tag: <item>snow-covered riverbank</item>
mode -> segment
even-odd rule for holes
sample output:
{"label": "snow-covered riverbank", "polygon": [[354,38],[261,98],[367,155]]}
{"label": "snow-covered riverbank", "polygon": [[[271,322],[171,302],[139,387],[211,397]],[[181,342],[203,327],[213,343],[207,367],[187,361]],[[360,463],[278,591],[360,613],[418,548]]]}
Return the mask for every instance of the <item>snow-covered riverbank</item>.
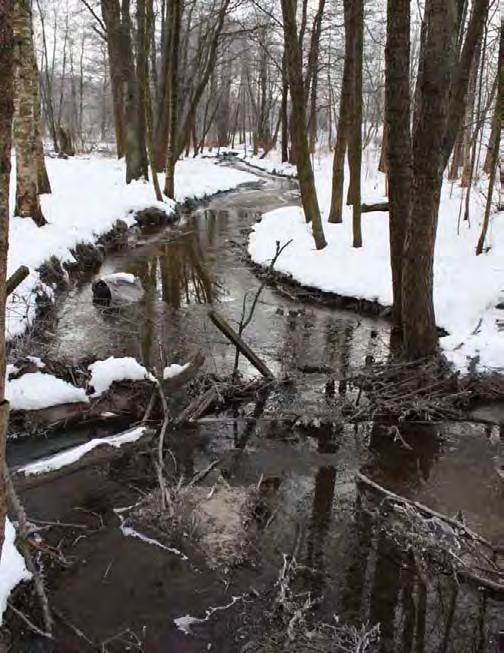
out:
{"label": "snow-covered riverbank", "polygon": [[[11,217],[8,274],[12,273],[21,265],[29,266],[30,274],[9,300],[8,309],[7,336],[11,338],[24,332],[34,318],[36,292],[40,285],[39,267],[53,255],[63,262],[70,262],[74,260],[71,250],[79,243],[93,243],[101,236],[111,230],[117,220],[122,219],[129,227],[135,223],[134,212],[149,207],[157,207],[171,214],[177,205],[169,199],[166,203],[156,202],[151,182],[135,182],[125,185],[124,162],[105,157],[89,156],[65,160],[52,158],[46,160],[53,193],[41,197],[43,211],[48,223],[39,229],[32,220]],[[204,159],[190,159],[181,161],[177,165],[175,187],[177,203],[191,199],[202,199],[218,192],[230,190],[243,183],[256,180],[253,174],[218,165],[215,161]],[[11,214],[13,213],[15,178],[14,173],[11,177]],[[162,188],[164,180],[161,174],[160,181]],[[45,288],[48,293],[52,292],[51,288]]]}
{"label": "snow-covered riverbank", "polygon": [[[493,214],[487,244],[490,250],[479,258],[474,254],[483,215],[483,192],[473,191],[471,202],[471,222],[458,225],[463,191],[456,185],[445,183],[442,195],[435,260],[435,306],[438,325],[451,334],[441,339],[441,345],[446,356],[459,369],[465,370],[473,359],[479,371],[504,370],[504,332],[499,332],[499,320],[504,321],[504,311],[495,307],[504,301],[504,213]],[[250,236],[249,252],[254,262],[266,265],[274,254],[276,241],[293,241],[282,254],[275,269],[290,276],[302,284],[337,294],[377,301],[386,307],[392,303],[391,275],[389,265],[388,212],[363,214],[363,230],[364,246],[361,250],[352,248],[351,208],[345,207],[343,225],[332,225],[327,222],[331,197],[332,160],[329,155],[316,160],[315,169],[317,189],[328,246],[322,251],[315,251],[310,226],[306,225],[302,211],[297,207],[287,207],[265,214]],[[384,175],[369,172],[376,169],[375,162],[368,162],[363,177],[363,201],[369,203],[384,200]]]}

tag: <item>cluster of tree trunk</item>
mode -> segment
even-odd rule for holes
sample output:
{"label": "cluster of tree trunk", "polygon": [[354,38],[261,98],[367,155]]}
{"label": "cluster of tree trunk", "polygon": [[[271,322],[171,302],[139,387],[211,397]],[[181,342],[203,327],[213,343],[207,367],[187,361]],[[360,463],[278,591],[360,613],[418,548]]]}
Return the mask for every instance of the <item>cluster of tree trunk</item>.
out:
{"label": "cluster of tree trunk", "polygon": [[471,75],[488,15],[488,0],[474,0],[472,12],[465,30],[464,4],[453,0],[426,0],[424,24],[412,121],[409,85],[410,39],[410,0],[388,0],[387,12],[386,81],[386,117],[390,211],[390,242],[396,327],[402,331],[406,355],[411,359],[421,358],[435,353],[438,342],[433,298],[434,254],[439,205],[443,175],[462,124],[471,83]]}

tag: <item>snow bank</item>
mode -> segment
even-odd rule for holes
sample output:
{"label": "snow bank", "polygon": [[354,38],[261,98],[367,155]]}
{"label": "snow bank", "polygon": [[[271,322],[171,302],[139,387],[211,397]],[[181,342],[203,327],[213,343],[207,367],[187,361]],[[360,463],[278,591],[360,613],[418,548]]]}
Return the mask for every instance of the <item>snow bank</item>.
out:
{"label": "snow bank", "polygon": [[109,389],[113,382],[125,380],[137,381],[144,380],[156,381],[157,380],[140,364],[132,357],[117,358],[112,356],[107,359],[102,361],[97,361],[87,366],[91,373],[90,384],[94,387],[95,393],[91,396],[95,397],[99,396]]}
{"label": "snow bank", "polygon": [[7,606],[7,602],[10,594],[15,587],[22,581],[31,579],[31,574],[26,568],[23,558],[17,550],[15,546],[15,529],[7,517],[5,525],[5,537],[0,557],[0,627],[3,622],[3,614]]}
{"label": "snow bank", "polygon": [[[496,304],[504,299],[504,213],[494,215],[488,242],[492,249],[486,254],[476,258],[475,251],[483,214],[482,193],[473,192],[471,204],[471,224],[463,223],[457,235],[457,227],[462,190],[445,182],[442,194],[435,259],[435,306],[437,321],[450,335],[441,339],[441,345],[448,359],[460,369],[466,369],[471,359],[475,359],[479,370],[504,370],[504,334],[499,334],[497,319],[504,319],[504,311],[495,308]],[[392,284],[389,263],[388,212],[362,214],[364,248],[352,248],[351,207],[344,207],[343,224],[335,225],[327,223],[331,199],[332,159],[325,156],[315,167],[316,183],[328,246],[322,251],[315,250],[310,226],[305,223],[302,211],[299,207],[287,207],[266,213],[249,238],[249,253],[255,262],[267,266],[275,252],[275,241],[293,241],[282,254],[275,267],[278,271],[290,275],[302,284],[338,294],[377,301],[386,306],[392,304]],[[384,177],[378,172],[374,177],[370,172],[376,165],[371,161],[363,179],[363,195],[365,203],[383,201]]]}
{"label": "snow bank", "polygon": [[163,373],[163,380],[167,380],[179,375],[188,368],[189,364],[188,363],[184,365],[176,364],[172,364],[164,368]]}
{"label": "snow bank", "polygon": [[[42,208],[48,224],[39,229],[31,219],[11,217],[9,237],[10,243],[8,262],[8,274],[12,274],[20,265],[27,265],[31,272],[8,300],[7,336],[11,338],[25,331],[35,316],[36,289],[40,287],[40,279],[37,269],[53,255],[63,262],[70,262],[74,260],[70,250],[80,243],[94,242],[97,238],[110,230],[118,219],[122,219],[129,226],[134,225],[134,212],[149,207],[156,207],[171,214],[175,208],[175,201],[156,202],[152,183],[136,181],[126,186],[124,161],[95,156],[91,157],[77,157],[66,160],[51,158],[46,159],[47,166],[53,193],[41,197]],[[217,165],[213,160],[189,159],[178,162],[176,170],[175,187],[176,200],[182,202],[189,198],[199,199],[219,191],[229,190],[241,184],[255,179],[251,174]],[[15,172],[11,176],[11,216],[14,210],[15,188]],[[43,289],[51,296],[51,288]],[[163,174],[159,180],[163,188]]]}
{"label": "snow bank", "polygon": [[36,372],[25,374],[17,379],[6,381],[6,395],[12,410],[37,410],[51,406],[68,403],[88,402],[89,400],[83,388],[78,388],[67,382],[52,375],[41,372]]}
{"label": "snow bank", "polygon": [[96,438],[76,447],[67,450],[54,455],[37,461],[20,468],[16,471],[23,473],[26,476],[35,475],[57,470],[76,462],[92,450],[100,446],[106,445],[118,448],[125,444],[137,441],[146,433],[147,429],[144,427],[137,427],[112,437],[104,438]]}

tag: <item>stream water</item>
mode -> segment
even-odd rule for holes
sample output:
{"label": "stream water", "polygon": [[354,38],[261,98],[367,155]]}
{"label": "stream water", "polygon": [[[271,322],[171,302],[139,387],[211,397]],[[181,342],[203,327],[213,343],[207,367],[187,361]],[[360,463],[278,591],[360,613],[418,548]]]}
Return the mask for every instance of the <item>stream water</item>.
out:
{"label": "stream water", "polygon": [[[57,644],[49,646],[28,634],[20,635],[16,650],[95,651],[75,629],[108,651],[141,650],[156,652],[323,650],[268,647],[266,624],[284,554],[291,554],[297,542],[297,559],[306,571],[300,576],[298,589],[315,599],[314,618],[330,622],[336,614],[346,624],[381,623],[380,651],[503,651],[503,606],[471,587],[456,584],[451,578],[415,571],[385,539],[374,535],[360,503],[354,479],[359,470],[387,488],[451,516],[462,510],[467,524],[489,539],[504,542],[504,485],[494,470],[501,453],[500,427],[477,423],[399,424],[406,447],[389,437],[387,425],[370,424],[312,427],[289,427],[273,419],[280,408],[317,416],[327,403],[323,388],[328,375],[311,371],[324,366],[342,376],[350,366],[387,355],[390,332],[386,321],[294,301],[267,286],[245,337],[278,376],[290,376],[291,384],[245,405],[239,419],[204,422],[170,433],[170,447],[186,479],[219,457],[219,471],[232,489],[260,487],[265,514],[255,516],[254,555],[244,563],[226,571],[209,567],[203,552],[178,535],[166,544],[188,556],[122,533],[116,509],[135,503],[145,487],[145,460],[140,456],[99,468],[83,470],[24,493],[23,499],[30,518],[67,524],[52,530],[49,539],[66,557],[66,565],[56,560],[47,572],[50,601],[65,618],[58,621]],[[199,347],[205,352],[208,371],[231,371],[235,352],[206,317],[211,303],[230,319],[240,319],[244,294],[252,295],[260,283],[243,257],[243,244],[250,227],[262,212],[298,201],[294,183],[264,176],[259,182],[217,197],[173,227],[134,238],[130,248],[107,257],[99,274],[124,270],[140,277],[146,292],[142,302],[111,311],[93,305],[90,282],[81,283],[58,301],[55,333],[45,345],[45,353],[62,360],[130,355],[152,365],[159,355],[159,342],[168,360],[182,363]],[[9,446],[9,458],[16,463],[33,456],[26,442]],[[189,615],[197,619],[187,634],[174,620]],[[50,440],[38,446],[38,456],[56,447]],[[243,374],[255,373],[242,361]],[[211,488],[212,475],[202,483]]]}

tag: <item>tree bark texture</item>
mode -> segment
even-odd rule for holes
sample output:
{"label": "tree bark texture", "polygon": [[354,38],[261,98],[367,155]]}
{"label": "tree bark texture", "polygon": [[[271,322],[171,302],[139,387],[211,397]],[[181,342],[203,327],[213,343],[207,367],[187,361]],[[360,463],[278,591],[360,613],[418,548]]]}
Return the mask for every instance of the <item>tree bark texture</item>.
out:
{"label": "tree bark texture", "polygon": [[177,148],[178,100],[179,53],[181,25],[182,15],[182,0],[171,0],[171,12],[170,16],[171,30],[170,52],[169,63],[169,87],[168,110],[168,142],[166,158],[166,166],[165,185],[164,192],[169,198],[174,199],[175,195],[175,167],[179,154]]}
{"label": "tree bark texture", "polygon": [[352,86],[352,118],[348,144],[348,153],[350,173],[350,184],[348,194],[348,203],[353,205],[353,247],[357,248],[362,247],[361,202],[361,183],[362,149],[363,81],[363,48],[364,26],[364,0],[352,0],[352,26],[354,53],[354,62]]}
{"label": "tree bark texture", "polygon": [[1,0],[0,5],[0,86],[1,90],[0,97],[0,552],[3,546],[7,508],[6,488],[4,475],[6,434],[8,418],[8,404],[5,400],[5,384],[6,362],[5,339],[5,314],[7,259],[9,227],[9,184],[11,168],[11,144],[12,122],[14,107],[13,101],[14,91],[14,49],[13,18],[14,0]]}
{"label": "tree bark texture", "polygon": [[121,47],[121,10],[118,0],[101,0],[101,7],[102,15],[107,31],[107,47],[109,62],[113,112],[117,154],[118,158],[123,158],[125,151],[124,100],[124,86]]}
{"label": "tree bark texture", "polygon": [[410,220],[411,209],[412,158],[410,122],[411,110],[410,85],[410,6],[411,0],[388,0],[387,17],[387,39],[385,53],[386,70],[385,129],[387,136],[386,159],[389,184],[389,235],[393,293],[393,317],[395,329],[402,326],[402,279],[404,246],[406,230]]}

